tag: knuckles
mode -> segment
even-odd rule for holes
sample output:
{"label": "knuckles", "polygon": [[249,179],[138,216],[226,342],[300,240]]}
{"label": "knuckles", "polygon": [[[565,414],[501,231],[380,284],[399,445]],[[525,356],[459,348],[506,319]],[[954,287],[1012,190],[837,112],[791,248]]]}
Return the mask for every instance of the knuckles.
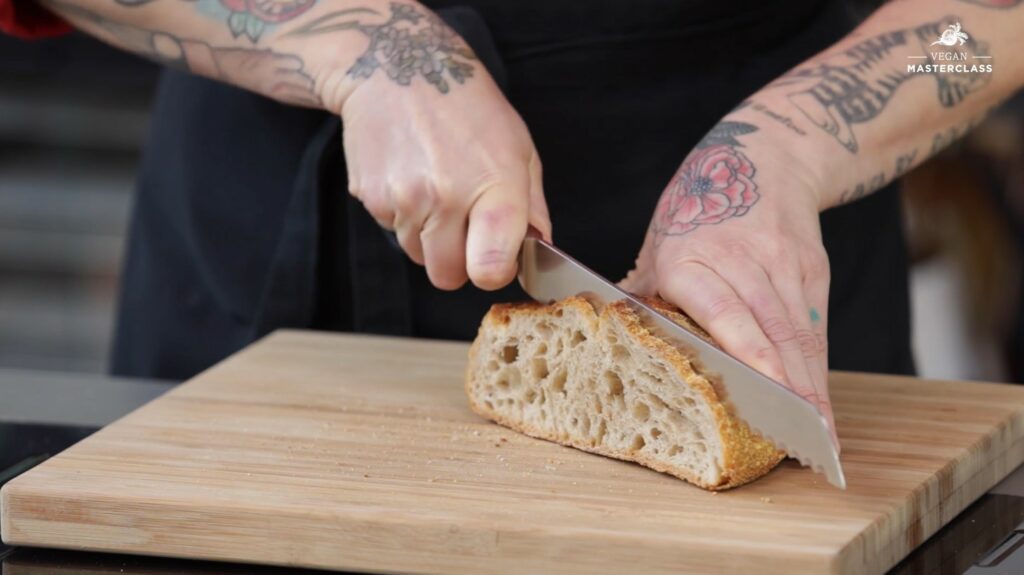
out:
{"label": "knuckles", "polygon": [[788,318],[780,317],[769,317],[760,322],[762,329],[767,337],[773,344],[780,345],[789,343],[797,339],[797,332],[792,323]]}
{"label": "knuckles", "polygon": [[821,281],[830,282],[830,264],[828,256],[824,249],[816,249],[811,251],[805,256],[803,265],[805,278]]}
{"label": "knuckles", "polygon": [[739,299],[732,297],[723,297],[710,301],[707,305],[706,314],[710,323],[726,322],[746,315],[747,306]]}
{"label": "knuckles", "polygon": [[439,195],[436,188],[429,182],[413,181],[393,186],[390,194],[394,208],[397,212],[405,214],[416,213],[429,213],[439,202]]}
{"label": "knuckles", "polygon": [[822,350],[819,345],[819,339],[815,333],[807,329],[799,329],[795,331],[795,336],[799,344],[802,353],[804,357],[811,358],[817,357]]}

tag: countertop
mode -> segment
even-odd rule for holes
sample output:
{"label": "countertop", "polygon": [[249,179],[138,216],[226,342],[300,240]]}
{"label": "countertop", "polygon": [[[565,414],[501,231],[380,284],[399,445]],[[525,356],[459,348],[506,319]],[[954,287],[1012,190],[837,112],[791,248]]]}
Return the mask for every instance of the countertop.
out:
{"label": "countertop", "polygon": [[[25,371],[0,370],[0,484],[173,387],[176,382],[126,379],[99,376]],[[1023,465],[970,507],[890,572],[899,575],[968,573],[972,575],[1024,573],[1024,469]],[[165,559],[7,547],[0,545],[0,569],[4,574],[59,573],[200,573],[273,573],[288,574],[311,573],[303,570]]]}

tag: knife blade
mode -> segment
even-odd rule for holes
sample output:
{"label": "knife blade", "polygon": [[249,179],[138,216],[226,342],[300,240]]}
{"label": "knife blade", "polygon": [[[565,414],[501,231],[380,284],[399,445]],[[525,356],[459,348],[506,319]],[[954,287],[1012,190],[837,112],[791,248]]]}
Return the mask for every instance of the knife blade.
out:
{"label": "knife blade", "polygon": [[537,237],[526,237],[519,255],[519,281],[526,293],[539,302],[548,303],[576,295],[581,295],[602,304],[624,299],[654,327],[656,333],[679,343],[693,351],[704,373],[719,382],[736,414],[757,432],[803,465],[824,474],[830,483],[843,490],[847,487],[836,447],[833,443],[826,420],[812,403],[722,350],[680,326],[672,320],[602,277],[557,248]]}

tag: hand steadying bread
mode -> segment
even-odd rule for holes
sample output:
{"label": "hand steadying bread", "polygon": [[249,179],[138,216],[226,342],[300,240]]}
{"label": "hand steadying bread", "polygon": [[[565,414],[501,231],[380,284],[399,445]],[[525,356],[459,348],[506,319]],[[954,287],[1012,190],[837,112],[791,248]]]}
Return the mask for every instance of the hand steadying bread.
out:
{"label": "hand steadying bread", "polygon": [[[625,302],[610,303],[599,312],[583,297],[574,297],[549,305],[530,303],[494,305],[485,317],[470,352],[466,388],[472,409],[481,415],[523,433],[603,455],[634,462],[684,479],[706,489],[717,490],[740,486],[767,473],[786,456],[729,413],[713,386],[690,362],[683,351],[649,331]],[[661,300],[648,299],[651,304],[694,333],[708,339],[707,334],[675,308]]]}

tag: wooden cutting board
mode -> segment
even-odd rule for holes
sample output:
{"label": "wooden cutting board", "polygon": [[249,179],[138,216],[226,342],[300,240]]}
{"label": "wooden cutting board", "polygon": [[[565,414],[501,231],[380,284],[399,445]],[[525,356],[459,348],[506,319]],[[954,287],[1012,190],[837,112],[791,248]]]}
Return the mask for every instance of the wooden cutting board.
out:
{"label": "wooden cutting board", "polygon": [[835,373],[831,382],[849,489],[841,492],[791,461],[751,485],[717,495],[643,468],[524,437],[476,417],[468,408],[461,390],[466,344],[279,331],[7,484],[2,493],[2,539],[13,544],[382,572],[421,573],[879,573],[890,567],[1024,460],[1024,389],[1012,386]]}

